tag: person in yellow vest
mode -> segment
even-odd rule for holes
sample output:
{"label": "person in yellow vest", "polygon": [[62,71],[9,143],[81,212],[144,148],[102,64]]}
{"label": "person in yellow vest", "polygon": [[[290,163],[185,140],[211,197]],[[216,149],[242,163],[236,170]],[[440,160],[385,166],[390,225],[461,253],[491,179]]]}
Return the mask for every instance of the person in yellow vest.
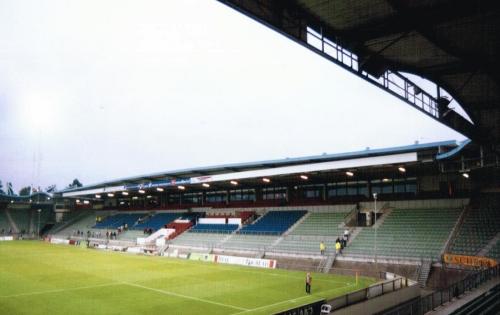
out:
{"label": "person in yellow vest", "polygon": [[326,247],[323,241],[321,241],[320,246],[320,251],[321,255],[324,255],[326,248]]}
{"label": "person in yellow vest", "polygon": [[340,252],[341,246],[340,241],[337,241],[335,245],[336,252],[337,256]]}

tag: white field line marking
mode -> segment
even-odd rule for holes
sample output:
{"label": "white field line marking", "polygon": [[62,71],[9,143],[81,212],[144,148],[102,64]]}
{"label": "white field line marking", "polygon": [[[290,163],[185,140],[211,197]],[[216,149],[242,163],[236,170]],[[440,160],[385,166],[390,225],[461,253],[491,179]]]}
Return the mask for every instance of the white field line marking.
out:
{"label": "white field line marking", "polygon": [[[263,271],[267,271],[272,269],[250,267],[246,266],[237,266],[229,264],[221,264],[207,263],[203,266],[213,269],[217,268],[219,266],[223,266],[232,271],[237,272],[242,272],[261,275],[261,276],[265,276],[269,275],[270,276],[290,278],[299,279],[305,279],[305,277],[300,277],[277,273],[266,272],[262,272],[250,270],[247,270],[251,268],[256,269],[260,269]],[[327,279],[315,278],[314,281],[318,281],[323,282],[341,284],[349,284],[349,282],[332,280],[333,279]],[[168,260],[165,258],[166,262],[175,264],[185,266],[184,262],[173,260],[176,258],[168,258]],[[139,257],[144,257],[142,256],[136,256]],[[195,262],[194,260],[190,262]]]}
{"label": "white field line marking", "polygon": [[344,286],[339,287],[335,288],[328,289],[326,290],[322,290],[321,293],[327,292],[334,291],[341,289],[344,289],[349,287],[356,286],[356,283],[346,283],[346,285]]}
{"label": "white field line marking", "polygon": [[[237,315],[255,311],[268,308],[274,306],[282,304],[291,302],[294,303],[306,297],[310,297],[312,295],[305,295],[300,297],[299,297],[274,303],[272,304],[266,305],[251,309],[236,313],[230,314],[233,315]],[[321,291],[321,293],[327,292],[331,291],[346,288],[355,285],[355,283],[351,283],[340,287]],[[312,294],[313,297],[316,294]]]}
{"label": "white field line marking", "polygon": [[178,297],[197,301],[225,307],[230,308],[236,309],[242,311],[248,311],[248,309],[232,305],[216,302],[204,299],[186,295],[160,289],[153,288],[141,285],[135,283],[125,282],[121,282],[124,284],[144,289],[153,291],[167,295],[175,296]]}
{"label": "white field line marking", "polygon": [[[213,269],[217,268],[219,266],[223,266],[232,271],[249,273],[261,275],[263,276],[268,275],[278,277],[282,277],[298,279],[305,279],[305,277],[300,277],[283,274],[266,272],[262,272],[250,270],[246,269],[259,269],[268,271],[272,269],[263,268],[259,268],[244,266],[240,266],[229,264],[204,263],[203,266]],[[184,261],[181,261],[177,258],[168,257],[168,258],[158,256],[158,261],[168,264],[172,264],[184,266],[186,265]],[[349,282],[332,280],[333,279],[327,279],[315,278],[314,281],[319,282],[317,281],[323,282],[341,284],[349,284]],[[131,255],[131,257],[142,259],[150,259],[151,257],[142,256],[136,255]],[[127,255],[127,253],[117,252],[111,252],[114,254],[121,255]],[[188,261],[188,262],[201,263],[197,261]],[[283,268],[278,270],[284,270]]]}
{"label": "white field line marking", "polygon": [[[258,274],[264,276],[268,275],[270,276],[283,277],[297,279],[305,279],[305,277],[301,277],[293,276],[285,274],[274,273],[264,272],[260,272],[248,270],[240,270],[243,272]],[[331,283],[344,284],[349,284],[343,281],[338,281],[327,279],[316,278],[314,279],[315,281]],[[268,269],[263,269],[266,270]]]}
{"label": "white field line marking", "polygon": [[249,312],[251,312],[259,310],[268,308],[274,306],[282,304],[291,302],[295,302],[306,297],[309,297],[309,295],[304,295],[306,296],[303,296],[291,299],[278,302],[272,304],[266,305],[251,309],[236,313],[232,314],[233,315],[243,314]]}
{"label": "white field line marking", "polygon": [[114,282],[112,283],[107,283],[98,285],[84,286],[71,288],[59,289],[50,290],[34,292],[23,293],[17,294],[0,296],[0,298],[9,298],[26,296],[37,295],[47,294],[54,293],[58,293],[62,292],[80,290],[89,289],[109,286],[120,285],[122,284],[118,282]]}

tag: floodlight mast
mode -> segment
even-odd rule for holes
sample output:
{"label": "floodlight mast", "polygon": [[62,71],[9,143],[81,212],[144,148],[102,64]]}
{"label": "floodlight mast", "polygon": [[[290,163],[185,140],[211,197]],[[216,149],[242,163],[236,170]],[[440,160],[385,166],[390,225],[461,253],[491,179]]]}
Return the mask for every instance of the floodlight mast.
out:
{"label": "floodlight mast", "polygon": [[377,225],[376,227],[377,219],[377,193],[373,193],[374,203],[374,219],[375,237],[374,252],[374,256],[375,266],[376,270],[378,270],[377,251]]}
{"label": "floodlight mast", "polygon": [[37,211],[38,213],[38,226],[37,237],[40,238],[40,217],[42,209],[39,208]]}

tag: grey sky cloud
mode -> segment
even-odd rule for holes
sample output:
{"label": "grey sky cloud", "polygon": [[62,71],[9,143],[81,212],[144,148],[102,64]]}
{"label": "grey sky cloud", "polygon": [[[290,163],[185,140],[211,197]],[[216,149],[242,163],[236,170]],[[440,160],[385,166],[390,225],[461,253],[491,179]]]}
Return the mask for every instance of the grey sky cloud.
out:
{"label": "grey sky cloud", "polygon": [[0,2],[0,180],[13,182],[16,190],[25,185],[45,186],[55,183],[61,188],[77,177],[84,183],[179,168],[317,154],[406,144],[464,137],[432,120],[398,100],[278,34],[215,1],[210,0],[172,1],[92,1],[6,0]]}

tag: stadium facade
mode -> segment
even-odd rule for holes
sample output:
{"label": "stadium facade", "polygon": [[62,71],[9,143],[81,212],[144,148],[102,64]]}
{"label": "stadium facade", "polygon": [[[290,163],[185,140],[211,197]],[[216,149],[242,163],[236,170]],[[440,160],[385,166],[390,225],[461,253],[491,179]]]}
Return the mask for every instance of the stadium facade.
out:
{"label": "stadium facade", "polygon": [[[83,240],[97,248],[174,256],[207,261],[242,261],[248,265],[296,269],[336,273],[348,270],[378,277],[380,272],[394,271],[404,277],[320,303],[328,304],[333,312],[395,314],[424,314],[438,307],[457,304],[456,298],[472,290],[486,292],[471,303],[457,307],[460,314],[499,311],[500,207],[500,91],[498,74],[499,8],[494,1],[346,1],[281,1],[221,0],[219,1],[261,23],[407,103],[422,113],[472,139],[460,143],[448,141],[345,153],[177,170],[124,178],[58,192],[49,200],[0,196],[0,228],[17,237],[37,231],[54,242],[77,244]],[[421,76],[435,83],[435,91],[430,91],[411,81],[405,73]],[[350,236],[342,252],[337,252],[337,240],[347,231]],[[433,292],[422,295],[407,279],[414,279]],[[318,305],[310,305],[289,312],[304,312],[319,313]],[[454,100],[461,106],[470,120],[454,111]],[[324,252],[319,252],[321,242],[327,243]],[[119,236],[110,237],[108,232],[117,230]],[[357,305],[365,307],[355,312]]]}
{"label": "stadium facade", "polygon": [[131,177],[61,191],[57,195],[73,206],[84,206],[84,200],[90,201],[85,206],[129,208],[185,208],[201,206],[241,206],[301,204],[306,203],[317,204],[338,202],[371,200],[373,193],[378,193],[381,198],[400,198],[455,197],[468,195],[471,189],[470,180],[470,169],[461,164],[461,152],[471,142],[467,140],[461,143],[454,141],[446,141],[381,149],[366,149],[362,151],[295,158],[184,169]]}
{"label": "stadium facade", "polygon": [[[173,257],[219,263],[240,264],[262,268],[280,268],[349,275],[356,278],[360,275],[379,278],[388,286],[398,286],[397,290],[383,292],[382,287],[374,286],[314,305],[316,314],[322,304],[332,305],[340,311],[349,311],[356,307],[377,303],[372,294],[396,294],[395,303],[381,303],[378,309],[418,307],[420,313],[450,300],[450,295],[443,299],[443,294],[451,290],[468,291],[471,281],[482,283],[498,275],[500,254],[498,207],[500,203],[498,161],[486,158],[476,160],[476,147],[467,141],[445,141],[343,153],[185,169],[128,177],[61,191],[52,195],[40,194],[26,198],[1,196],[0,226],[4,239],[21,238],[36,238],[37,233],[55,244],[85,244],[93,248]],[[434,292],[420,299],[419,285],[433,288]],[[339,252],[336,247],[339,239],[346,239]],[[442,298],[434,301],[436,294]],[[321,251],[320,244],[326,245]]]}

